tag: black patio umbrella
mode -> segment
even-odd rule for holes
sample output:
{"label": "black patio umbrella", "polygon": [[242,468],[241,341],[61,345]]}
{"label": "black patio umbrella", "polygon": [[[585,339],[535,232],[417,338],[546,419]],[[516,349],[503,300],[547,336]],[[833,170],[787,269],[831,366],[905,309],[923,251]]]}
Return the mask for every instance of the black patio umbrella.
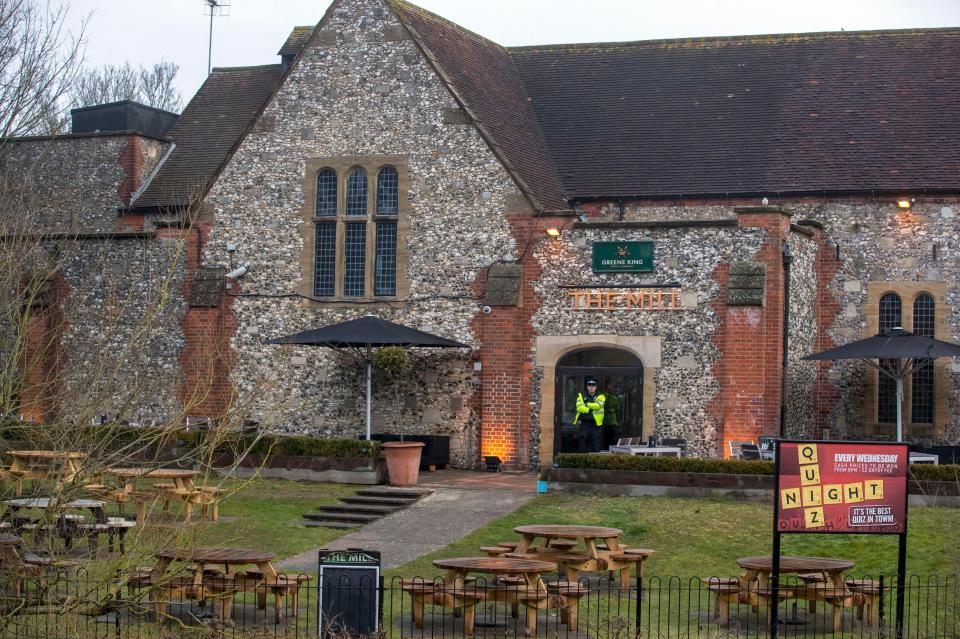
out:
{"label": "black patio umbrella", "polygon": [[384,346],[470,348],[464,344],[388,321],[367,314],[357,319],[347,321],[268,340],[265,344],[284,344],[309,345],[354,351],[365,362],[366,400],[366,440],[370,439],[371,429],[372,348]]}
{"label": "black patio umbrella", "polygon": [[[803,360],[829,360],[860,359],[895,381],[897,390],[897,442],[902,441],[902,416],[903,382],[906,377],[916,370],[932,364],[932,360],[941,357],[960,357],[960,346],[955,344],[913,334],[898,327],[880,334],[844,345],[806,356]],[[872,361],[876,359],[883,360],[896,360],[896,364],[891,367]]]}

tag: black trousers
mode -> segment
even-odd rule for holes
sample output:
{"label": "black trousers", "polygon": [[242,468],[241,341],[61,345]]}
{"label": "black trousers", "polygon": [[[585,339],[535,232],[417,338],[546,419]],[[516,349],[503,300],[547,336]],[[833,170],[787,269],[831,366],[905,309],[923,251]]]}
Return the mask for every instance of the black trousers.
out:
{"label": "black trousers", "polygon": [[603,442],[603,430],[602,426],[598,426],[594,423],[581,422],[579,433],[579,447],[581,452],[598,452],[602,450]]}

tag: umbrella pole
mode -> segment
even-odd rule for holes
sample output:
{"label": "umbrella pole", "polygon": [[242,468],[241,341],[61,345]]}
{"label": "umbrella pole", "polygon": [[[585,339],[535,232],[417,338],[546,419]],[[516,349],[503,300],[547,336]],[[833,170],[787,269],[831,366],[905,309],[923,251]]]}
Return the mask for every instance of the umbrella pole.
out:
{"label": "umbrella pole", "polygon": [[366,351],[365,373],[366,377],[366,418],[365,422],[366,426],[366,440],[371,440],[371,406],[372,384],[372,368],[371,347],[367,344]]}
{"label": "umbrella pole", "polygon": [[896,379],[897,415],[896,426],[897,438],[897,442],[903,442],[902,433],[902,422],[903,400],[904,395],[903,390],[903,377],[898,375]]}

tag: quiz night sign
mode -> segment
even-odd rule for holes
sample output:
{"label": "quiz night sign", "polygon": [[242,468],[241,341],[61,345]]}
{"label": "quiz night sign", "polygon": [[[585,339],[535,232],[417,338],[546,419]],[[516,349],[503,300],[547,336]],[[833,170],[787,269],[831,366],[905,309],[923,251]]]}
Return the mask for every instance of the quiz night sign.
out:
{"label": "quiz night sign", "polygon": [[783,533],[846,533],[899,534],[905,532],[907,507],[908,445],[840,442],[784,442],[779,443],[777,531]]}

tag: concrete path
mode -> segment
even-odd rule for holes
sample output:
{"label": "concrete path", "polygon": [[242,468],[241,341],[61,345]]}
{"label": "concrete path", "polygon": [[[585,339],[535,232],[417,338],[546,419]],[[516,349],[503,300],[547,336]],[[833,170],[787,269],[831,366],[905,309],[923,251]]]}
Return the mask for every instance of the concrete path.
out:
{"label": "concrete path", "polygon": [[[493,520],[510,513],[530,501],[535,495],[535,478],[504,482],[501,476],[476,473],[463,474],[450,471],[449,482],[439,473],[422,476],[421,487],[428,487],[436,492],[411,506],[374,522],[325,546],[330,549],[360,548],[381,551],[383,569],[392,568],[444,547]],[[287,572],[316,570],[317,549],[312,549],[278,562],[277,568]]]}

